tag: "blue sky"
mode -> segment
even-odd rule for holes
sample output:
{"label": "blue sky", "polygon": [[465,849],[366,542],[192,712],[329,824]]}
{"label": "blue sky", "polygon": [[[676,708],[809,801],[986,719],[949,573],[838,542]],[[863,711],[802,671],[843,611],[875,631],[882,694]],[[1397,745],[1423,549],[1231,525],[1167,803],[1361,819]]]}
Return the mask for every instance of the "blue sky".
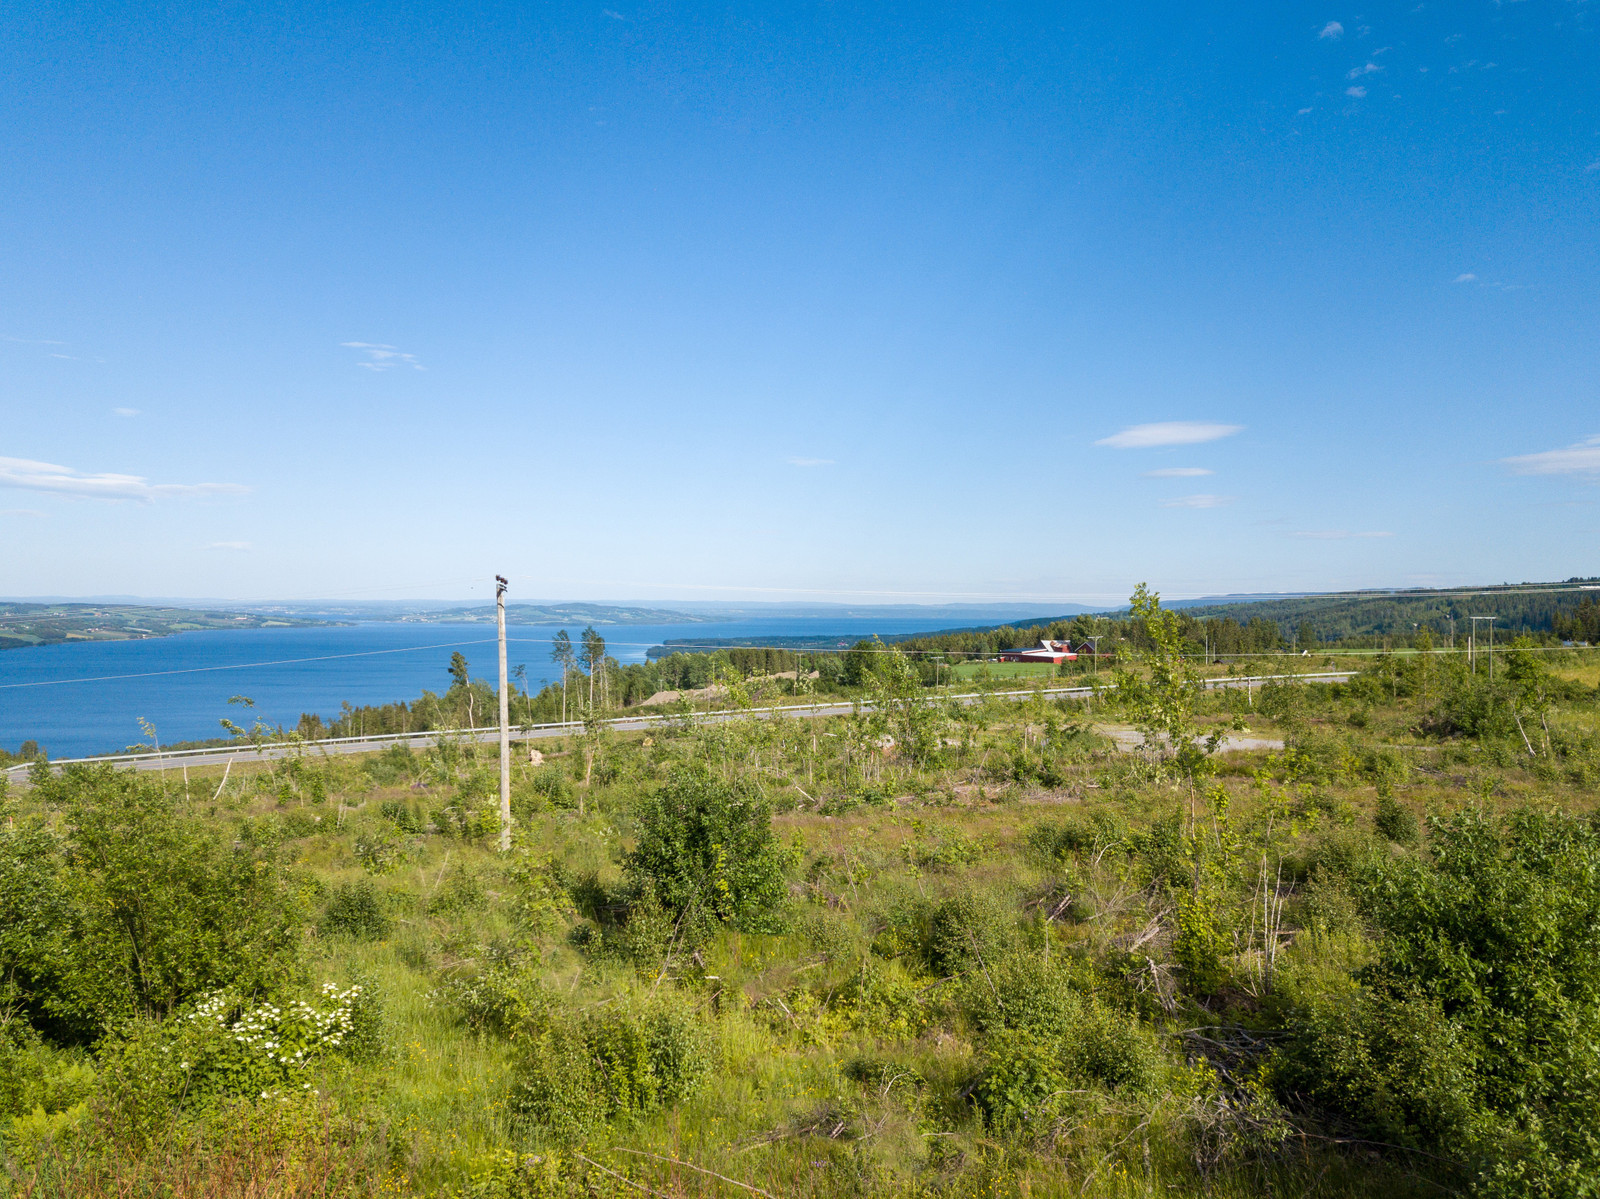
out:
{"label": "blue sky", "polygon": [[474,596],[497,570],[527,599],[1115,600],[1142,578],[1171,595],[1558,578],[1600,572],[1600,13],[1594,0],[1435,4],[1069,5],[58,5],[23,2],[0,14],[0,595],[130,594],[248,598]]}

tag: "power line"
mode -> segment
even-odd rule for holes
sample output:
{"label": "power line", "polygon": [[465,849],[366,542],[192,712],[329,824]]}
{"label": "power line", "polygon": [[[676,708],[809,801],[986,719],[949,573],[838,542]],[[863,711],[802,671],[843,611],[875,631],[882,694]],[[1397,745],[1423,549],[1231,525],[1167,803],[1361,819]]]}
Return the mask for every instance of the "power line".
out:
{"label": "power line", "polygon": [[40,680],[28,682],[0,684],[0,689],[10,689],[164,676],[197,673],[247,669],[362,657],[491,643],[494,639],[489,638],[469,641],[325,655],[250,663],[220,665],[69,679]]}

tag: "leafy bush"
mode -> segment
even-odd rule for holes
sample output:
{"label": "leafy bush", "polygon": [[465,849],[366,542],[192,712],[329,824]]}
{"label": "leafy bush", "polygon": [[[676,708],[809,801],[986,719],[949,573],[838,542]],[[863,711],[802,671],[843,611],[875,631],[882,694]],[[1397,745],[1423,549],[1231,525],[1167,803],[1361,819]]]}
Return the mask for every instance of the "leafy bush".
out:
{"label": "leafy bush", "polygon": [[1203,893],[1199,895],[1180,894],[1177,909],[1177,930],[1172,949],[1174,962],[1181,971],[1185,990],[1196,996],[1214,996],[1227,980],[1226,958],[1233,952],[1234,943],[1222,924],[1220,905],[1213,896]]}
{"label": "leafy bush", "polygon": [[1392,842],[1402,845],[1414,845],[1420,836],[1420,824],[1414,812],[1391,795],[1380,793],[1374,818],[1374,826],[1377,832]]}
{"label": "leafy bush", "polygon": [[999,1027],[984,1042],[983,1069],[971,1088],[972,1098],[992,1128],[1016,1131],[1057,1114],[1071,1095],[1091,1086],[1136,1093],[1151,1090],[1161,1078],[1164,1062],[1153,1035],[1136,1021],[1088,999],[1071,1004],[1058,1018],[1022,1027]]}
{"label": "leafy bush", "polygon": [[201,998],[192,1008],[162,1021],[140,1020],[128,1021],[104,1047],[101,1058],[102,1074],[91,1105],[102,1133],[120,1145],[139,1147],[168,1131],[181,1108],[215,1109],[236,1099],[287,1098],[309,1092],[313,1067],[331,1055],[350,1057],[368,1056],[377,1018],[376,1006],[365,1002],[361,986],[341,989],[330,982],[309,998],[293,998],[281,1004],[248,1001],[229,989]]}
{"label": "leafy bush", "polygon": [[673,999],[663,999],[644,1006],[615,1005],[578,1014],[551,1008],[542,1013],[530,1035],[521,1038],[512,1106],[528,1121],[559,1136],[578,1136],[599,1123],[619,1115],[637,1114],[676,1103],[694,1092],[711,1068],[711,1037],[692,1012]]}
{"label": "leafy bush", "polygon": [[533,797],[532,810],[544,808],[570,809],[576,806],[572,783],[557,763],[547,763],[534,772],[521,790]]}
{"label": "leafy bush", "polygon": [[411,846],[382,828],[370,826],[357,832],[353,846],[353,851],[356,858],[367,871],[376,875],[388,874],[399,868],[411,855]]}
{"label": "leafy bush", "polygon": [[1010,908],[994,893],[977,889],[965,889],[937,903],[929,913],[924,957],[929,970],[941,976],[961,973],[996,960],[1007,952],[1016,942],[1016,920]]}
{"label": "leafy bush", "polygon": [[838,1010],[850,1028],[884,1038],[907,1039],[917,1036],[929,1025],[932,1014],[923,1000],[919,988],[896,964],[875,961],[869,958],[863,961],[859,969],[834,995]]}
{"label": "leafy bush", "polygon": [[640,807],[638,844],[624,861],[629,876],[641,890],[648,883],[664,908],[676,915],[695,910],[747,931],[779,931],[786,899],[784,876],[787,857],[771,831],[769,808],[758,792],[747,786],[731,784],[703,769],[689,768],[673,773],[665,786]]}
{"label": "leafy bush", "polygon": [[360,879],[352,883],[343,884],[335,888],[324,913],[320,930],[326,935],[346,936],[356,940],[379,940],[390,932],[391,922],[386,912],[382,897],[370,879]]}
{"label": "leafy bush", "polygon": [[475,1032],[510,1039],[540,1030],[554,1001],[529,972],[503,963],[496,963],[477,975],[448,979],[433,994],[433,998],[454,1008],[462,1022]]}
{"label": "leafy bush", "polygon": [[0,828],[0,974],[22,990],[24,1010],[35,1027],[65,1042],[86,1043],[99,1039],[107,1026],[137,1016],[164,1017],[198,994],[229,984],[247,993],[268,993],[294,976],[303,913],[290,895],[285,875],[269,848],[225,844],[216,831],[179,809],[177,798],[130,772],[75,766],[36,785],[42,801],[65,812],[65,832],[59,834],[34,821]]}
{"label": "leafy bush", "polygon": [[427,823],[426,816],[418,805],[401,801],[384,801],[380,806],[380,815],[401,832],[414,835],[426,832]]}
{"label": "leafy bush", "polygon": [[1289,1004],[1284,1023],[1291,1035],[1277,1065],[1280,1087],[1346,1115],[1379,1135],[1459,1162],[1492,1193],[1577,1195],[1600,1174],[1600,1142],[1593,1137],[1593,1111],[1600,1106],[1600,827],[1588,820],[1523,810],[1499,822],[1471,810],[1432,825],[1429,859],[1368,857],[1355,862],[1350,885],[1366,918],[1380,934],[1377,962],[1352,981],[1349,995],[1302,994]]}
{"label": "leafy bush", "polygon": [[479,909],[483,907],[487,899],[487,892],[482,877],[476,871],[460,866],[446,872],[427,901],[427,911],[434,916]]}

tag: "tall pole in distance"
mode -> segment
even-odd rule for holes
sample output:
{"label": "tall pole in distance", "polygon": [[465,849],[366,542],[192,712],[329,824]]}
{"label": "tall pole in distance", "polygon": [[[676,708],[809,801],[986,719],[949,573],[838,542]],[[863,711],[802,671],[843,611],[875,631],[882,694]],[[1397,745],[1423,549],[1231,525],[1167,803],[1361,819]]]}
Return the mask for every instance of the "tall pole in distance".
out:
{"label": "tall pole in distance", "polygon": [[511,811],[509,709],[509,699],[505,613],[505,594],[508,584],[506,578],[496,575],[499,688],[500,804],[501,826],[499,845],[500,852],[508,852],[511,846]]}

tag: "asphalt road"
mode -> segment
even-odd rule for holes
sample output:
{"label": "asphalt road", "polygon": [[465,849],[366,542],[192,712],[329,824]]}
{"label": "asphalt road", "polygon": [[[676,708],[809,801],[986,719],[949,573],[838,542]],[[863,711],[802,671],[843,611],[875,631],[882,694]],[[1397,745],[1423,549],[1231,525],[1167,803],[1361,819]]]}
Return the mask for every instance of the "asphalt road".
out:
{"label": "asphalt road", "polygon": [[[281,743],[156,753],[108,755],[56,761],[51,766],[59,767],[76,762],[109,762],[126,768],[143,771],[219,766],[244,762],[278,759],[308,753],[341,755],[378,752],[395,745],[427,749],[443,739],[490,744],[498,743],[498,728],[459,731],[330,739],[287,744]],[[872,705],[834,701],[811,704],[789,704],[736,711],[678,714],[623,715],[606,722],[615,731],[642,731],[677,723],[715,723],[749,716],[766,720],[779,716],[804,719],[843,716]],[[1348,681],[1355,671],[1336,671],[1301,674],[1206,679],[1206,689],[1256,687],[1266,682],[1292,679],[1326,682]],[[1052,698],[1085,698],[1094,693],[1091,687],[1067,687],[1032,690],[959,694],[948,697],[968,706],[989,697],[1021,701],[1038,694]],[[513,729],[514,746],[583,732],[583,722],[573,721]],[[6,775],[14,783],[26,783],[29,765],[8,767]],[[1261,747],[1247,739],[1229,738],[1221,749]],[[1110,734],[1121,744],[1129,744],[1127,737]],[[1260,745],[1279,744],[1261,741]]]}

